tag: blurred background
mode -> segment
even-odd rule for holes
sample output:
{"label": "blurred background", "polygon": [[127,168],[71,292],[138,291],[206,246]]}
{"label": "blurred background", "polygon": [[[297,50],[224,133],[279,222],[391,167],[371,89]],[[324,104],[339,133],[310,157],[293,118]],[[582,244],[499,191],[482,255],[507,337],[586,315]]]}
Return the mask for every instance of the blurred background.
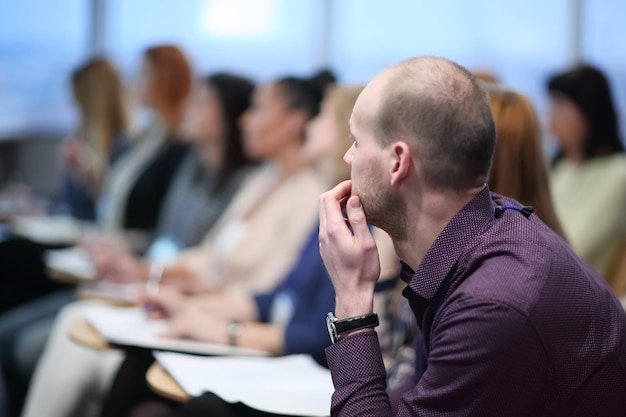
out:
{"label": "blurred background", "polygon": [[[626,6],[622,0],[528,0],[524,1],[456,0],[217,0],[22,0],[18,2],[3,1],[0,7],[0,183],[12,178],[30,185],[35,192],[48,196],[57,189],[60,172],[57,146],[75,125],[77,116],[69,83],[69,73],[91,56],[104,55],[116,65],[130,89],[136,84],[141,54],[149,45],[166,42],[179,45],[191,57],[196,75],[217,71],[232,71],[262,82],[285,74],[308,74],[321,67],[331,68],[343,83],[364,82],[386,65],[413,55],[432,54],[453,59],[472,70],[494,74],[504,83],[530,95],[544,119],[548,96],[545,87],[547,77],[578,62],[592,63],[603,69],[609,77],[622,121],[626,115],[626,54],[620,53],[626,34]],[[136,111],[132,122],[141,125],[142,115]],[[546,152],[551,152],[551,141],[546,138]]]}

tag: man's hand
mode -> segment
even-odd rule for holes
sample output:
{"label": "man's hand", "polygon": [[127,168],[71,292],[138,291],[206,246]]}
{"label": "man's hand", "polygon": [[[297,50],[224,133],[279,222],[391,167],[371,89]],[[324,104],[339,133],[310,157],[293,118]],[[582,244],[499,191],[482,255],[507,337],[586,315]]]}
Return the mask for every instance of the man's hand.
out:
{"label": "man's hand", "polygon": [[[331,190],[321,195],[320,200],[320,230],[319,234],[320,252],[334,286],[336,295],[336,307],[335,314],[338,319],[343,319],[372,312],[374,287],[380,275],[380,262],[376,244],[367,224],[365,214],[358,196],[350,196],[352,183],[348,180],[339,184]],[[349,226],[343,217],[341,207],[345,203]]]}

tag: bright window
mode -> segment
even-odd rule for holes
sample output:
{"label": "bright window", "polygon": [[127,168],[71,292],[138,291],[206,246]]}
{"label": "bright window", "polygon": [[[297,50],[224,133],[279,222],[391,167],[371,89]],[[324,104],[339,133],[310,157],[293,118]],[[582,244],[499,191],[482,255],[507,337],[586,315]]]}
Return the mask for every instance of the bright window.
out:
{"label": "bright window", "polygon": [[582,59],[602,69],[609,78],[613,95],[617,105],[621,124],[622,138],[626,143],[626,56],[623,52],[623,41],[626,37],[626,6],[623,1],[617,0],[589,1],[584,2],[582,29]]}
{"label": "bright window", "polygon": [[73,69],[85,58],[89,48],[88,24],[90,0],[21,0],[3,2],[0,18],[0,137],[19,133],[37,131],[65,131],[73,126],[75,118],[69,82],[69,76]]}
{"label": "bright window", "polygon": [[144,49],[157,43],[172,43],[180,45],[189,55],[200,74],[216,71],[232,71],[258,79],[266,79],[289,74],[307,75],[314,70],[319,62],[317,49],[321,16],[321,2],[314,0],[193,0],[158,0],[112,0],[108,3],[107,50],[119,63],[126,73],[132,76],[136,75],[139,60]]}
{"label": "bright window", "polygon": [[356,81],[365,81],[382,68],[404,58],[425,54],[443,56],[454,60],[472,70],[489,70],[499,75],[503,82],[530,95],[540,108],[545,101],[544,82],[549,73],[568,64],[569,60],[569,35],[568,30],[570,11],[568,0],[543,1],[539,0],[516,1],[464,0],[392,0],[383,2],[375,0],[344,0],[333,3],[333,62],[343,78]]}

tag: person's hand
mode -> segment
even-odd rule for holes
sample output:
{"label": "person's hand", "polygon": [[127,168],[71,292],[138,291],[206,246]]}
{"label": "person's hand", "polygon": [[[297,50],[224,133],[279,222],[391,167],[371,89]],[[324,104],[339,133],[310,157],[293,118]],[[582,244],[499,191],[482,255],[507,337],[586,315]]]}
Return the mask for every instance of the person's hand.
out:
{"label": "person's hand", "polygon": [[60,153],[61,151],[61,156],[67,169],[73,173],[79,178],[85,178],[88,167],[88,161],[89,159],[86,147],[82,141],[74,137],[67,137],[61,144]]}
{"label": "person's hand", "polygon": [[91,258],[96,268],[98,277],[106,281],[120,283],[127,283],[146,280],[149,273],[149,265],[144,261],[125,251],[115,250],[115,248],[101,248],[100,251],[90,253]]}
{"label": "person's hand", "polygon": [[103,234],[97,231],[97,229],[85,227],[79,243],[79,246],[91,257],[105,256],[107,254],[114,253],[129,252],[131,251],[127,243],[122,236],[111,234]]}
{"label": "person's hand", "polygon": [[170,286],[160,286],[158,292],[155,294],[151,294],[146,291],[141,292],[138,298],[139,304],[145,307],[150,317],[155,319],[164,318],[170,318],[181,313],[190,300],[190,297],[183,295],[176,287]]}
{"label": "person's hand", "polygon": [[218,316],[212,315],[198,308],[190,307],[184,309],[173,317],[170,321],[170,328],[161,336],[169,338],[183,338],[214,343],[228,344],[228,321]]}
{"label": "person's hand", "polygon": [[[332,281],[336,295],[336,309],[335,314],[338,319],[342,319],[373,312],[373,298],[374,288],[380,275],[380,262],[376,244],[367,224],[365,214],[358,196],[350,196],[352,183],[348,180],[339,184],[331,190],[321,195],[320,200],[320,230],[319,234],[320,252]],[[342,214],[342,206],[345,202],[348,219],[348,225]]]}
{"label": "person's hand", "polygon": [[69,137],[64,140],[61,145],[61,156],[67,169],[73,174],[73,176],[96,191],[99,187],[102,174],[104,170],[103,162],[96,152],[92,149],[81,139],[74,137]]}

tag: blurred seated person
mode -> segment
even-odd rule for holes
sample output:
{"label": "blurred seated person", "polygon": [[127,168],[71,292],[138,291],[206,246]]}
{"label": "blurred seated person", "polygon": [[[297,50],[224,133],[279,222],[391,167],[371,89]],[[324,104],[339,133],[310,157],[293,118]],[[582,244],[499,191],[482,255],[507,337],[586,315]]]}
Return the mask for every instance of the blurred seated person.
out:
{"label": "blurred seated person", "polygon": [[624,216],[626,209],[626,157],[618,126],[618,118],[607,79],[598,69],[586,65],[582,65],[550,78],[547,86],[550,96],[549,122],[551,130],[558,142],[559,150],[554,162],[551,179],[554,203],[566,237],[574,251],[593,266],[603,276],[608,279],[609,269],[618,249],[626,238],[626,223]]}
{"label": "blurred seated person", "polygon": [[[251,168],[251,164],[244,154],[238,120],[249,104],[253,86],[247,79],[227,74],[216,74],[201,80],[185,114],[181,129],[182,140],[191,143],[193,152],[188,153],[175,175],[164,202],[164,206],[157,225],[157,240],[151,245],[150,255],[155,258],[171,256],[182,248],[198,244],[226,207]],[[55,314],[66,304],[73,300],[73,294],[68,291],[43,297],[0,316],[0,335],[3,366],[11,377],[12,386],[27,384],[37,359],[43,349],[47,334],[52,326]]]}
{"label": "blurred seated person", "polygon": [[514,199],[525,205],[534,207],[535,214],[554,231],[563,237],[563,232],[552,201],[548,164],[543,152],[541,128],[538,117],[531,101],[520,93],[507,88],[501,85],[487,83],[483,85],[489,93],[492,113],[496,124],[497,141],[492,165],[488,182],[490,190]]}
{"label": "blurred seated person", "polygon": [[317,221],[317,199],[323,186],[318,174],[302,156],[306,124],[318,112],[324,89],[329,81],[329,74],[321,73],[319,77],[309,80],[288,77],[258,87],[254,94],[251,106],[242,117],[245,151],[248,157],[263,163],[244,184],[229,208],[197,247],[186,250],[173,260],[161,265],[130,256],[121,256],[117,253],[101,253],[95,258],[100,276],[104,279],[119,282],[144,281],[152,277],[165,283],[174,283],[185,292],[212,291],[225,287],[231,290],[263,290],[274,286],[278,278],[284,276],[292,265],[311,228]]}
{"label": "blurred seated person", "polygon": [[[65,170],[61,193],[61,203],[51,209],[66,212],[82,220],[94,220],[96,195],[104,175],[108,172],[109,166],[119,159],[128,142],[126,137],[127,117],[123,100],[123,89],[118,73],[106,59],[96,58],[89,61],[74,71],[71,77],[74,98],[80,114],[80,122],[74,137],[66,140],[63,145],[65,160]],[[0,242],[0,263],[3,267],[0,276],[0,314],[22,304],[65,287],[50,280],[46,272],[43,257],[44,245],[22,239],[12,239],[10,235],[5,242]],[[14,202],[10,209],[18,214],[45,214],[44,206],[37,208],[36,198],[28,186],[13,181],[4,188],[3,199]]]}
{"label": "blurred seated person", "polygon": [[[119,240],[134,250],[143,252],[149,243],[160,215],[160,207],[179,168],[188,151],[188,146],[180,141],[177,134],[191,85],[191,70],[187,59],[178,48],[171,46],[156,46],[145,51],[142,70],[146,78],[141,89],[142,102],[154,111],[155,119],[152,128],[130,143],[128,151],[122,154],[106,172],[98,206],[107,208],[99,213],[109,215],[118,220],[111,222],[103,218],[98,219],[104,233],[115,233],[121,236]],[[9,299],[20,299],[21,303],[30,302],[10,311],[0,318],[2,365],[9,382],[11,407],[19,409],[34,365],[40,353],[56,313],[74,297],[70,288],[44,296],[40,288],[58,290],[60,286],[47,277],[43,260],[43,248],[37,248],[37,252],[27,261],[9,251],[0,250],[2,257],[10,255],[23,265],[12,277],[3,277],[1,293]],[[78,206],[87,207],[84,203],[88,195],[95,196],[100,180],[94,181],[95,142],[96,126],[92,113],[98,114],[96,101],[114,98],[120,101],[113,108],[122,109],[121,94],[98,95],[99,81],[96,76],[113,79],[110,66],[99,63],[93,67],[78,71],[74,78],[76,97],[84,115],[80,133],[87,136],[69,140],[66,144],[72,174],[70,184],[78,185],[77,178],[81,178],[83,188],[73,186],[69,188]],[[20,339],[31,340],[28,351],[30,355],[22,361],[15,360]],[[111,138],[109,151],[114,154],[116,145]],[[34,265],[39,272],[34,279],[30,272]],[[122,86],[111,81],[111,89]],[[24,291],[31,297],[18,297]],[[125,236],[132,240],[123,242]]]}
{"label": "blurred seated person", "polygon": [[248,80],[239,76],[223,73],[218,73],[199,80],[193,93],[182,121],[180,131],[181,140],[191,145],[193,151],[188,153],[177,172],[169,188],[162,206],[155,231],[155,238],[147,254],[153,259],[158,259],[160,255],[171,256],[180,250],[200,244],[204,236],[213,226],[228,206],[255,164],[244,154],[241,130],[238,123],[240,117],[249,106],[254,85]]}
{"label": "blurred seated person", "polygon": [[108,234],[123,234],[124,238],[131,249],[142,254],[151,243],[165,196],[175,174],[188,150],[188,146],[181,142],[179,131],[186,102],[191,91],[192,77],[190,64],[180,48],[169,45],[160,45],[149,48],[144,52],[139,89],[140,100],[145,107],[152,111],[152,119],[148,127],[133,141],[132,146],[114,165],[104,183],[97,209],[98,224],[102,232]]}
{"label": "blurred seated person", "polygon": [[94,58],[73,72],[71,79],[74,98],[80,112],[80,123],[75,133],[62,143],[62,153],[66,172],[62,188],[61,203],[69,214],[81,220],[95,221],[95,206],[100,194],[101,188],[110,166],[121,156],[128,146],[127,128],[128,118],[125,107],[123,86],[116,70],[108,61],[102,58]]}
{"label": "blurred seated person", "polygon": [[[302,155],[306,125],[318,113],[325,86],[332,80],[327,73],[309,80],[289,77],[260,86],[255,90],[250,108],[242,115],[243,149],[247,157],[265,163],[250,174],[224,213],[197,248],[184,251],[175,260],[175,269],[163,267],[163,283],[175,284],[185,292],[211,290],[259,292],[273,288],[293,267],[317,220],[318,199],[326,184]],[[38,416],[44,411],[50,417],[71,415],[76,412],[92,416],[123,357],[118,351],[96,352],[74,344],[67,337],[69,326],[92,305],[88,302],[75,302],[63,309],[56,321],[44,353],[37,367],[29,390],[23,416]],[[147,278],[149,266],[160,262],[147,262],[123,253],[102,253],[97,260],[104,279],[131,281]],[[56,390],[60,383],[65,387],[61,395]]]}
{"label": "blurred seated person", "polygon": [[[318,319],[332,309],[334,304],[334,291],[319,253],[318,230],[315,226],[295,266],[282,282],[268,292],[253,294],[200,294],[186,297],[171,291],[164,291],[148,299],[157,317],[167,317],[172,320],[167,337],[186,338],[268,351],[274,355],[296,354],[303,353],[312,355],[318,362],[325,364],[324,349],[329,343],[326,324]],[[349,116],[362,87],[335,86],[330,88],[323,103],[321,112],[310,124],[303,154],[314,164],[330,187],[350,177],[350,167],[342,161],[343,156],[352,143],[348,131]],[[150,352],[129,351],[119,371],[101,416],[131,416],[174,415],[178,405],[151,393],[145,382],[145,374],[153,359]],[[201,415],[223,415],[223,408],[229,409],[230,416],[247,415],[251,410],[244,406],[229,404],[217,398],[202,396],[191,401],[184,409],[193,409]],[[385,280],[397,273],[398,262],[392,248],[388,247],[380,255],[382,264],[381,279]],[[389,238],[378,229],[378,242],[382,247],[390,243]]]}

